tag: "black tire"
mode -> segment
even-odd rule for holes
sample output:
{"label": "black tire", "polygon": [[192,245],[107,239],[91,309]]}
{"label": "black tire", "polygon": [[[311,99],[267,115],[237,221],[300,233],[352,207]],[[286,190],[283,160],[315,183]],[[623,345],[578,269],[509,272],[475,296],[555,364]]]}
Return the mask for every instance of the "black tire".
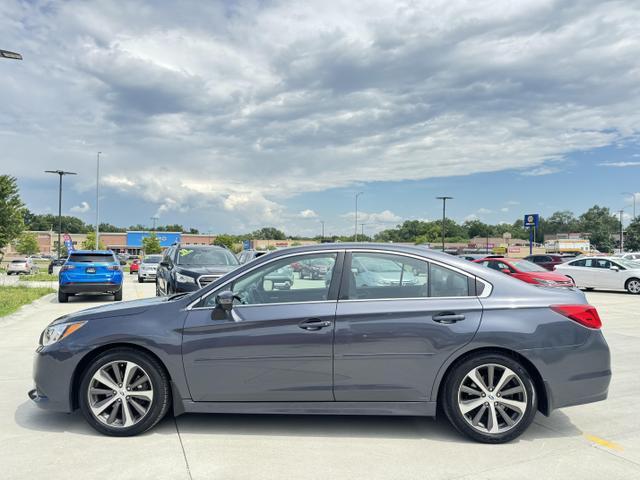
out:
{"label": "black tire", "polygon": [[[78,393],[78,403],[85,419],[94,429],[105,435],[122,437],[138,435],[154,427],[167,413],[171,404],[170,384],[168,376],[162,365],[154,358],[143,352],[128,348],[115,348],[101,354],[90,363],[82,374],[80,387]],[[149,376],[153,389],[153,399],[146,415],[131,427],[112,427],[98,420],[93,414],[89,405],[88,391],[92,376],[105,365],[117,361],[131,361],[140,366]]]}
{"label": "black tire", "polygon": [[628,293],[636,295],[640,294],[640,289],[639,291],[638,286],[640,286],[640,279],[636,278],[629,278],[625,284],[625,289],[626,289]]}
{"label": "black tire", "polygon": [[114,301],[122,301],[123,295],[123,288],[121,287],[118,291],[114,293]]}
{"label": "black tire", "polygon": [[155,283],[156,296],[161,296],[160,293],[159,285],[157,281]]}
{"label": "black tire", "polygon": [[58,291],[58,302],[61,303],[67,303],[68,301],[69,295],[59,290]]}
{"label": "black tire", "polygon": [[595,289],[592,287],[585,287],[584,290],[587,291],[592,291]]}
{"label": "black tire", "polygon": [[[537,397],[532,379],[527,370],[517,361],[512,357],[498,353],[487,352],[474,355],[463,360],[452,369],[446,378],[441,398],[443,409],[451,424],[462,434],[478,442],[492,444],[505,443],[513,440],[522,434],[529,426],[535,417],[537,409]],[[514,426],[504,432],[494,433],[483,432],[473,427],[462,413],[458,404],[458,395],[459,389],[467,374],[475,368],[487,364],[491,364],[508,368],[514,372],[521,380],[526,394],[526,404],[525,411]],[[494,404],[499,404],[500,399],[496,398]],[[472,413],[478,413],[474,409]]]}
{"label": "black tire", "polygon": [[139,276],[138,277],[138,283],[144,283],[144,279]]}

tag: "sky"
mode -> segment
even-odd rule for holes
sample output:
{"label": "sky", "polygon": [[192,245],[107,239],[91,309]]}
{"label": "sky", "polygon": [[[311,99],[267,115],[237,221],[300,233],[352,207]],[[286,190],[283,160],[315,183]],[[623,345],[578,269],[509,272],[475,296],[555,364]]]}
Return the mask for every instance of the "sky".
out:
{"label": "sky", "polygon": [[24,61],[0,60],[0,173],[16,176],[25,204],[35,213],[57,212],[57,178],[42,171],[59,168],[79,173],[64,179],[63,212],[95,222],[96,152],[101,151],[100,221],[125,226],[133,224],[177,223],[211,233],[240,233],[271,225],[292,234],[317,235],[324,220],[326,234],[353,234],[356,192],[359,196],[359,221],[368,235],[410,219],[438,219],[442,205],[435,197],[449,194],[447,215],[458,221],[477,218],[490,223],[512,222],[527,213],[549,215],[557,210],[583,211],[595,204],[623,210],[629,222],[634,192],[640,192],[640,1],[475,0],[471,1],[317,1],[105,2],[0,1],[0,48],[21,52]]}

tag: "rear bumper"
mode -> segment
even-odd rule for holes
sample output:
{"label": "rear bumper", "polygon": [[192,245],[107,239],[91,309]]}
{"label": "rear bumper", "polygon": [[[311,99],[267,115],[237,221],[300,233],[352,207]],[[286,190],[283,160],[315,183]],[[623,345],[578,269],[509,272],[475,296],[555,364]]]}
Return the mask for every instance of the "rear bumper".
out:
{"label": "rear bumper", "polygon": [[60,284],[59,289],[61,292],[69,294],[82,293],[114,293],[120,291],[122,287],[122,284],[103,283],[90,283],[85,283]]}
{"label": "rear bumper", "polygon": [[544,380],[548,401],[548,412],[559,408],[601,401],[607,398],[611,377],[610,350],[600,330],[593,332],[585,343],[579,346],[523,350],[519,352],[535,365]]}

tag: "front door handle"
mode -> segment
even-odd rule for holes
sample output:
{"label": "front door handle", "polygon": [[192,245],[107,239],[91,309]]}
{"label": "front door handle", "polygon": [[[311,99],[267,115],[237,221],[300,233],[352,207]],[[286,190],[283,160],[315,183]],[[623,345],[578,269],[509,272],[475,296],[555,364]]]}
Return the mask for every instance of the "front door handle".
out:
{"label": "front door handle", "polygon": [[327,320],[323,320],[316,318],[312,318],[299,322],[298,326],[303,329],[313,331],[318,330],[322,328],[328,327],[332,325],[332,322]]}
{"label": "front door handle", "polygon": [[461,314],[456,314],[453,312],[442,312],[432,317],[433,321],[444,324],[451,324],[465,319],[465,315]]}

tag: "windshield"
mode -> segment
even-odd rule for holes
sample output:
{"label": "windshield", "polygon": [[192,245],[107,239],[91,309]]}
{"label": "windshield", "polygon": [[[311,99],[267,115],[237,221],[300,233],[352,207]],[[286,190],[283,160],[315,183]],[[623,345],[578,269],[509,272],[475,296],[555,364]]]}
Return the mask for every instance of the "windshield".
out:
{"label": "windshield", "polygon": [[147,263],[156,264],[160,262],[162,257],[161,255],[151,255],[144,258],[142,263]]}
{"label": "windshield", "polygon": [[192,248],[186,247],[179,250],[177,264],[182,265],[238,265],[238,262],[235,256],[226,250],[217,248]]}
{"label": "windshield", "polygon": [[68,261],[72,262],[87,263],[111,263],[115,261],[113,254],[99,254],[70,254]]}
{"label": "windshield", "polygon": [[518,270],[522,272],[546,272],[547,270],[540,266],[526,260],[518,260],[512,262],[512,265]]}
{"label": "windshield", "polygon": [[616,258],[616,262],[629,269],[640,269],[640,262],[624,259],[620,259]]}

